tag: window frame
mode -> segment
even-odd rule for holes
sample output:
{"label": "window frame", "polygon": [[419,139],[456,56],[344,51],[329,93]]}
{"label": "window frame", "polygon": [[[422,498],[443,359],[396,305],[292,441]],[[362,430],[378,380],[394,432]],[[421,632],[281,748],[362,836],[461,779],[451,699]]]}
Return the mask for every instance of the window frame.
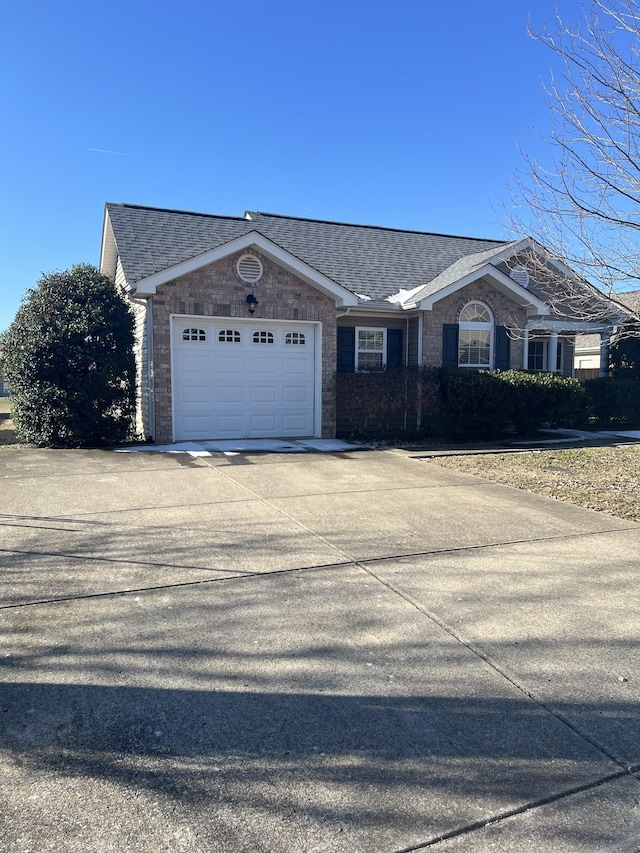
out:
{"label": "window frame", "polygon": [[[479,300],[470,300],[460,310],[458,322],[458,367],[462,368],[481,369],[491,369],[494,363],[495,339],[495,323],[493,313],[487,304]],[[484,332],[489,334],[489,354],[487,363],[479,363],[463,362],[461,359],[463,348],[463,332],[475,332]],[[489,321],[465,320],[460,319],[467,308],[478,304],[489,316]],[[469,347],[469,344],[464,345]]]}
{"label": "window frame", "polygon": [[[387,359],[387,327],[355,326],[355,341],[354,364],[355,372],[371,372],[379,369],[382,370],[386,369]],[[377,334],[382,334],[382,347],[374,349],[360,349],[359,344],[359,338],[360,332],[373,332]],[[360,354],[371,353],[380,353],[381,357],[381,362],[380,366],[375,368],[369,367],[361,367],[359,363],[360,359]]]}
{"label": "window frame", "polygon": [[295,331],[291,331],[285,332],[284,341],[284,346],[306,346],[307,344],[306,333],[297,330]]}
{"label": "window frame", "polygon": [[182,342],[207,342],[209,338],[207,329],[201,327],[189,326],[187,327],[183,325],[182,328]]}
{"label": "window frame", "polygon": [[276,341],[275,334],[272,330],[253,330],[250,344],[259,346],[266,345],[275,345]]}
{"label": "window frame", "polygon": [[242,343],[242,332],[238,329],[231,327],[226,327],[218,329],[218,344],[237,344]]}
{"label": "window frame", "polygon": [[[552,371],[549,364],[549,339],[538,337],[536,338],[529,338],[527,349],[527,370],[531,372],[554,372],[562,376],[562,370],[564,354],[563,349],[564,343],[564,339],[558,338],[557,343],[556,364],[555,371]],[[540,368],[529,366],[531,355],[531,351],[532,345],[542,345],[542,362],[543,366]]]}

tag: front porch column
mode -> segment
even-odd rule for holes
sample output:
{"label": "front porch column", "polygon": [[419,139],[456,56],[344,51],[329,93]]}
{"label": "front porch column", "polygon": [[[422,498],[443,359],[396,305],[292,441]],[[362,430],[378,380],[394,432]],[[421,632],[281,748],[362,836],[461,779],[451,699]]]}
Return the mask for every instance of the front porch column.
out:
{"label": "front porch column", "polygon": [[527,371],[528,367],[529,341],[529,330],[525,328],[523,338],[523,358],[522,369]]}
{"label": "front porch column", "polygon": [[551,332],[548,342],[548,363],[547,367],[548,371],[553,373],[557,372],[558,339],[558,332]]}
{"label": "front porch column", "polygon": [[607,377],[609,374],[609,359],[610,337],[611,337],[610,332],[601,332],[600,361],[599,373],[600,377]]}

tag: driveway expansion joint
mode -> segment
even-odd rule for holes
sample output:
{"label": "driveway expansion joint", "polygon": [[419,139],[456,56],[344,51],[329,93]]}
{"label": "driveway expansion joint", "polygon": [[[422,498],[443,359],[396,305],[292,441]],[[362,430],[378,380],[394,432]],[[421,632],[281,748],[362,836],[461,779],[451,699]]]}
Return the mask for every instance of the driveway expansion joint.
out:
{"label": "driveway expansion joint", "polygon": [[428,610],[405,593],[397,589],[390,583],[380,578],[364,565],[359,566],[369,575],[398,596],[444,631],[453,639],[481,660],[514,688],[533,702],[541,709],[555,718],[579,737],[601,753],[611,762],[621,768],[621,775],[633,775],[629,765],[617,758],[597,741],[586,734],[572,723],[562,714],[550,707],[522,685],[491,657],[481,646],[466,640],[444,621]]}
{"label": "driveway expansion joint", "polygon": [[412,853],[432,847],[451,839],[471,834],[486,827],[498,824],[507,819],[533,811],[544,806],[558,802],[587,791],[596,789],[607,783],[623,778],[627,775],[624,771],[620,770],[592,781],[540,799],[503,812],[497,813],[493,816],[450,830],[424,842],[397,850],[395,853]]}

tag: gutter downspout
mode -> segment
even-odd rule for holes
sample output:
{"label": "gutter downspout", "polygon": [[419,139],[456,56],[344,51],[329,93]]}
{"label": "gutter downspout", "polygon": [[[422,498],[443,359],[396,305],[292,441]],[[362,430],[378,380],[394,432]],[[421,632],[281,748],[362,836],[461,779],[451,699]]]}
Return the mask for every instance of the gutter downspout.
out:
{"label": "gutter downspout", "polygon": [[147,343],[147,357],[146,362],[148,381],[148,417],[149,435],[153,440],[155,436],[155,399],[154,388],[153,325],[152,308],[153,304],[151,299],[142,299],[129,296],[131,302],[145,308],[145,320]]}

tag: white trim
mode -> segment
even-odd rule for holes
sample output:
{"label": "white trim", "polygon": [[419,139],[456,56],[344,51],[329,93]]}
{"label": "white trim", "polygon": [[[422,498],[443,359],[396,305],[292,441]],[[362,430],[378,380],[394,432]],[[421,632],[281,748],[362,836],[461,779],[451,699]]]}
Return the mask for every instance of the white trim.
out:
{"label": "white trim", "polygon": [[158,286],[165,284],[179,277],[199,269],[244,249],[255,248],[262,252],[276,262],[335,300],[337,306],[358,305],[358,298],[345,288],[325,276],[256,231],[252,231],[215,248],[163,270],[137,282],[133,286],[137,294],[154,295]]}
{"label": "white trim", "polygon": [[99,265],[100,272],[112,278],[115,278],[118,255],[116,242],[109,216],[108,209],[105,207]]}
{"label": "white trim", "polygon": [[[556,373],[560,375],[567,375],[562,373],[565,354],[563,348],[567,343],[566,338],[559,339],[557,333],[553,332],[548,337],[534,337],[527,340],[527,359],[523,369],[528,371]],[[529,368],[529,356],[531,345],[535,344],[542,344],[542,367],[538,368]],[[558,367],[558,357],[560,357],[560,367]],[[555,338],[555,348],[553,343]]]}
{"label": "white trim", "polygon": [[[360,351],[358,345],[359,332],[369,332],[369,331],[383,334],[383,342],[381,350],[362,350],[363,353],[372,352],[380,352],[382,356],[382,360],[381,367],[385,369],[387,361],[387,327],[355,326],[355,342],[354,365],[355,372],[359,372],[358,357]],[[363,368],[361,372],[366,372],[369,368]]]}
{"label": "white trim", "polygon": [[148,325],[147,332],[147,357],[148,361],[147,370],[149,385],[148,393],[149,405],[149,411],[148,415],[149,421],[149,434],[155,439],[155,395],[154,356],[154,338],[153,315],[153,300],[147,300],[148,307],[147,312],[147,321]]}
{"label": "white trim", "polygon": [[[542,257],[559,272],[564,276],[591,291],[594,297],[601,299],[608,303],[612,303],[618,308],[622,308],[623,313],[627,310],[624,305],[619,304],[615,299],[608,296],[602,292],[593,284],[570,268],[566,263],[552,254],[541,244],[536,241],[531,237],[527,237],[522,240],[508,252],[503,251],[499,256],[500,260],[505,261],[514,254],[523,250],[529,248],[538,255]],[[624,322],[624,314],[618,313],[617,317]]]}
{"label": "white trim", "polygon": [[570,334],[578,333],[593,334],[601,333],[605,331],[611,331],[612,327],[605,324],[596,325],[585,321],[581,322],[577,321],[566,320],[540,319],[532,318],[527,321],[525,328],[528,331],[546,331],[550,332],[555,331]]}
{"label": "white trim", "polygon": [[414,304],[404,306],[405,308],[416,307],[422,310],[432,310],[435,304],[441,300],[483,277],[490,278],[497,289],[510,296],[517,302],[524,306],[531,306],[537,309],[539,314],[548,316],[550,309],[548,305],[525,288],[518,284],[500,271],[490,263],[486,263],[481,267],[432,294],[420,299],[416,299]]}
{"label": "white trim", "polygon": [[515,255],[527,249],[531,250],[542,257],[557,269],[563,275],[570,278],[575,281],[586,284],[587,286],[592,287],[585,279],[583,279],[562,261],[554,256],[541,244],[530,237],[525,237],[516,243],[504,248],[494,256],[496,261],[501,262],[505,262]]}
{"label": "white trim", "polygon": [[[458,346],[458,368],[479,368],[492,369],[494,366],[494,342],[495,330],[494,317],[493,313],[488,305],[480,300],[476,299],[471,299],[462,308],[458,316],[458,333],[459,337]],[[462,331],[469,332],[489,332],[489,359],[488,364],[466,363],[460,363],[460,354],[462,347],[460,340]],[[469,305],[480,305],[487,313],[489,317],[489,321],[473,320],[460,320],[460,317],[465,310]]]}
{"label": "white trim", "polygon": [[170,336],[170,355],[171,375],[170,379],[171,401],[171,419],[172,441],[174,440],[176,430],[175,413],[174,376],[175,375],[174,320],[195,320],[199,322],[208,322],[239,323],[243,324],[284,325],[313,327],[315,348],[314,355],[314,437],[322,437],[322,321],[306,321],[258,319],[239,317],[178,314],[169,314]]}
{"label": "white trim", "polygon": [[492,259],[496,262],[500,263],[508,260],[515,255],[528,248],[535,248],[531,239],[532,238],[526,237],[517,241],[511,242],[501,249],[498,249]]}
{"label": "white trim", "polygon": [[322,333],[322,322],[314,322],[308,324],[314,327],[315,362],[314,367],[314,437],[322,437],[322,404],[323,398],[322,394],[323,388],[322,378],[323,374],[322,368],[323,364]]}

